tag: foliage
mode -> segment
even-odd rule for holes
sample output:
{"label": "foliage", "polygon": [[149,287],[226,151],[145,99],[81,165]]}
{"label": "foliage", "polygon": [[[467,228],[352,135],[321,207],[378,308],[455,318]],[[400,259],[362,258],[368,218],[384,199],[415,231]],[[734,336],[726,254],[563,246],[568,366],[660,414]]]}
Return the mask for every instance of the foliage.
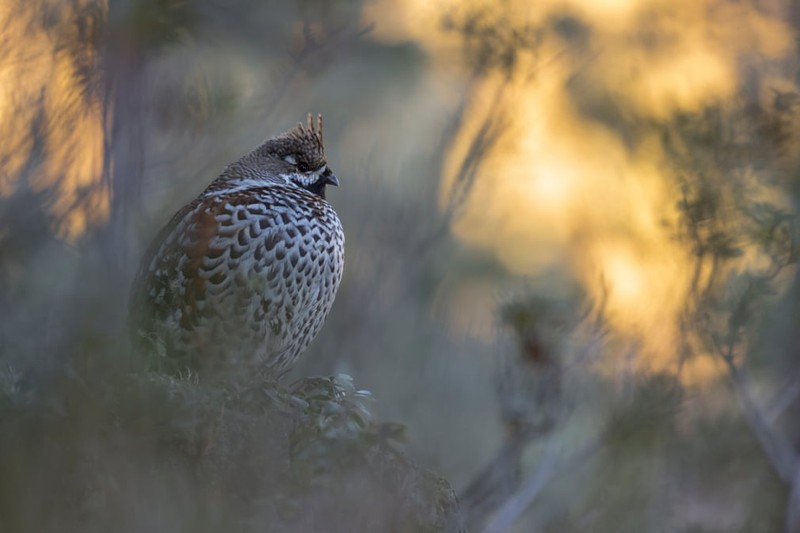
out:
{"label": "foliage", "polygon": [[[99,375],[70,372],[71,376],[59,378],[49,391],[21,389],[20,376],[10,368],[2,374],[3,396],[0,413],[4,428],[0,444],[0,511],[5,531],[100,531],[112,526],[117,531],[136,531],[147,524],[158,529],[177,523],[196,531],[309,531],[387,530],[440,531],[456,517],[457,505],[447,482],[413,464],[398,448],[396,425],[375,423],[368,408],[372,395],[354,387],[350,376],[303,379],[287,387],[257,374],[234,385],[204,385],[191,374],[177,379],[154,374],[132,374],[106,366]],[[21,485],[38,492],[38,501],[48,502],[49,512],[43,515],[26,506],[15,488]],[[152,507],[152,512],[141,514],[142,506]],[[167,486],[181,493],[164,492]]]}

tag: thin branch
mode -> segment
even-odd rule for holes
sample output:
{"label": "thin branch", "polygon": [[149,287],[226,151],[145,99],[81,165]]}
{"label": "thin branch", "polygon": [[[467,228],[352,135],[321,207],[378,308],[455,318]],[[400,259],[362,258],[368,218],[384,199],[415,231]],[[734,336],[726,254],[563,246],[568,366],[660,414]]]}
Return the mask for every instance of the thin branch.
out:
{"label": "thin branch", "polygon": [[800,396],[800,378],[795,377],[777,393],[766,409],[766,418],[770,423],[774,423]]}
{"label": "thin branch", "polygon": [[550,440],[541,463],[534,473],[521,487],[516,494],[507,500],[483,530],[484,533],[502,533],[510,529],[513,525],[527,510],[557,473],[563,473],[574,467],[584,463],[602,447],[602,439],[598,438],[580,450],[563,459],[559,458],[558,446],[555,439]]}
{"label": "thin branch", "polygon": [[304,21],[302,29],[303,41],[301,49],[292,56],[292,64],[289,72],[284,76],[280,85],[275,91],[270,101],[266,104],[263,118],[268,119],[278,108],[280,103],[288,92],[298,75],[305,66],[306,61],[316,52],[326,47],[333,49],[346,43],[355,41],[372,31],[374,24],[368,24],[349,35],[342,29],[330,35],[325,42],[320,42],[315,36],[308,21]]}
{"label": "thin branch", "polygon": [[467,153],[464,158],[454,179],[450,197],[442,218],[442,227],[447,228],[467,199],[474,185],[480,166],[484,161],[486,156],[495,145],[504,129],[506,121],[503,117],[502,105],[505,94],[505,86],[499,86],[496,91],[489,106],[489,110],[477,133],[471,142]]}
{"label": "thin branch", "polygon": [[787,533],[800,533],[800,465],[799,463],[795,469],[790,493],[787,502],[785,532]]}
{"label": "thin branch", "polygon": [[720,350],[720,355],[728,368],[735,393],[740,403],[746,421],[776,473],[787,485],[792,486],[795,476],[795,471],[800,465],[797,455],[790,443],[785,437],[770,427],[766,418],[757,404],[750,391],[745,378],[740,369],[736,364],[733,357],[734,342],[733,337],[724,353]]}

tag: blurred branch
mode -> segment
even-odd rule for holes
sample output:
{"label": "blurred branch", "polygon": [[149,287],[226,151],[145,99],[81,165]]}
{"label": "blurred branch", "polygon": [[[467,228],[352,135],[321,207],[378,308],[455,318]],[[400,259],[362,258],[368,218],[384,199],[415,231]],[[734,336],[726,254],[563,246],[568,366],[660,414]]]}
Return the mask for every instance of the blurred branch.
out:
{"label": "blurred branch", "polygon": [[500,86],[496,91],[486,115],[477,133],[470,143],[468,151],[460,165],[458,171],[453,179],[452,191],[443,215],[443,225],[446,229],[466,200],[474,185],[477,174],[481,164],[490,151],[496,144],[502,132],[508,124],[502,111],[502,105],[505,94],[505,86]]}
{"label": "blurred branch", "polygon": [[[452,180],[452,185],[439,223],[416,247],[418,257],[428,256],[436,243],[450,230],[451,223],[465,203],[474,187],[481,165],[510,124],[510,115],[504,108],[509,99],[507,88],[514,77],[520,74],[520,56],[524,54],[537,54],[542,38],[542,29],[525,21],[511,20],[505,10],[497,10],[492,2],[478,2],[461,10],[465,6],[454,5],[441,21],[443,30],[458,34],[469,75],[464,89],[450,121],[445,127],[439,145],[433,153],[437,154],[438,174],[442,177],[445,160],[453,157],[452,152],[458,136],[471,112],[476,92],[492,73],[499,73],[503,79],[496,89],[488,106],[480,106],[484,116],[465,153]],[[528,81],[536,76],[542,67],[561,56],[562,50],[533,68],[526,69],[523,74]]]}
{"label": "blurred branch", "polygon": [[104,130],[103,149],[103,178],[111,196],[110,219],[102,235],[106,261],[125,276],[130,275],[125,270],[136,264],[130,231],[132,218],[141,208],[141,196],[147,152],[146,140],[148,136],[146,118],[150,104],[148,90],[149,82],[148,73],[150,60],[196,26],[198,6],[179,0],[112,0],[108,3],[102,38],[104,92],[102,106]]}
{"label": "blurred branch", "polygon": [[[745,420],[774,471],[783,482],[792,486],[799,456],[787,438],[768,424],[771,417],[758,404],[752,394],[748,378],[736,361],[736,348],[742,344],[746,326],[755,314],[756,303],[773,290],[772,285],[784,268],[794,263],[793,241],[783,237],[791,232],[791,217],[771,204],[737,202],[742,186],[722,173],[693,171],[693,166],[702,167],[687,150],[686,143],[691,143],[697,135],[710,135],[707,130],[694,131],[696,124],[690,122],[677,127],[678,136],[667,136],[668,145],[678,159],[686,157],[692,164],[679,173],[682,197],[678,205],[683,213],[683,233],[695,258],[689,290],[689,311],[680,319],[685,340],[692,331],[710,341],[713,350],[725,364]],[[770,259],[770,266],[764,270],[754,272],[745,267],[741,273],[723,269],[743,254],[747,245],[761,251]],[[711,109],[706,115],[712,138],[724,148],[733,142],[725,136],[726,124],[718,109]],[[739,162],[717,155],[712,163],[720,170],[738,168]],[[725,330],[720,330],[718,321],[727,317]],[[688,340],[683,341],[684,356],[689,353]],[[790,390],[789,400],[798,393]],[[728,153],[723,148],[714,154]]]}
{"label": "blurred branch", "polygon": [[542,458],[536,470],[514,495],[507,499],[483,530],[486,533],[501,533],[508,530],[533,502],[556,472],[559,455],[558,446],[555,438],[550,438],[547,444]]}
{"label": "blurred branch", "polygon": [[[768,111],[758,106],[727,111],[716,105],[697,115],[678,117],[663,139],[676,165],[681,197],[677,205],[683,214],[679,237],[685,240],[694,259],[685,311],[680,318],[681,342],[681,364],[690,356],[697,340],[702,352],[711,353],[723,361],[744,421],[771,469],[790,492],[785,518],[787,531],[800,531],[800,485],[800,457],[789,436],[771,424],[800,396],[800,383],[795,376],[766,407],[760,405],[753,393],[752,381],[744,364],[753,354],[753,327],[767,297],[781,287],[780,275],[797,260],[794,216],[778,203],[752,201],[753,189],[761,185],[766,189],[774,185],[761,179],[762,165],[767,165],[789,138],[791,106],[776,96],[774,110]],[[769,260],[768,266],[754,266],[753,256]],[[775,126],[775,135],[769,135],[764,124]],[[749,131],[750,137],[743,137],[740,131]]]}
{"label": "blurred branch", "polygon": [[127,238],[126,232],[131,228],[131,215],[140,209],[142,184],[145,161],[145,126],[143,121],[145,104],[145,59],[132,43],[119,46],[109,44],[106,49],[105,62],[106,87],[103,102],[104,137],[103,144],[103,176],[111,196],[110,220],[105,231],[105,248],[108,260],[118,268],[133,264],[130,247],[131,239]]}
{"label": "blurred branch", "polygon": [[[763,292],[765,284],[773,280],[788,263],[779,264],[774,262],[769,270],[759,276],[748,277],[746,286],[729,315],[726,342],[721,342],[719,336],[711,334],[711,339],[717,354],[725,364],[732,384],[734,393],[738,400],[745,420],[774,471],[782,481],[795,491],[796,471],[800,466],[800,457],[784,434],[770,426],[768,416],[758,404],[750,389],[749,380],[736,361],[736,349],[741,337],[743,328],[752,311],[753,301]],[[696,303],[710,298],[710,290],[717,274],[720,262],[731,257],[727,254],[721,255],[717,252],[711,251],[707,253],[713,257],[713,268],[706,287],[701,296],[696,296]],[[714,331],[706,314],[702,320],[707,331]],[[693,236],[697,243],[701,240],[696,231]],[[706,252],[698,253],[698,264]],[[695,295],[700,291],[696,285],[692,287]]]}
{"label": "blurred branch", "polygon": [[[514,300],[501,307],[500,316],[503,324],[513,330],[518,346],[498,377],[497,391],[501,418],[506,428],[506,441],[494,458],[475,478],[460,497],[467,523],[472,529],[487,527],[486,531],[504,531],[529,507],[550,479],[584,455],[580,452],[566,460],[560,460],[553,433],[563,421],[565,413],[562,389],[567,369],[585,368],[587,361],[595,355],[605,335],[603,312],[606,305],[605,294],[593,305],[586,305],[582,291],[573,300],[549,297],[536,294]],[[525,450],[536,441],[547,437],[546,450],[533,473],[524,482],[522,459]],[[583,338],[584,345],[578,350],[568,339]],[[600,439],[583,450],[588,453],[599,445]]]}
{"label": "blurred branch", "polygon": [[733,354],[735,341],[732,339],[724,350],[718,352],[727,366],[734,390],[742,408],[744,417],[777,475],[791,487],[795,478],[795,471],[800,465],[797,454],[788,440],[781,434],[770,427],[765,416],[750,392],[747,380],[734,360]]}
{"label": "blurred branch", "polygon": [[[492,460],[475,478],[459,496],[463,511],[466,524],[472,529],[483,523],[513,495],[519,484],[521,476],[521,462],[522,454],[527,446],[538,438],[545,435],[550,431],[552,427],[546,427],[533,431],[512,433]],[[545,460],[549,457],[553,442],[551,438],[551,444],[548,448]]]}
{"label": "blurred branch", "polygon": [[800,461],[796,466],[791,484],[791,488],[787,502],[786,519],[785,529],[786,533],[800,533]]}
{"label": "blurred branch", "polygon": [[[764,275],[748,277],[746,286],[730,314],[728,321],[727,343],[722,343],[718,337],[712,334],[712,340],[718,355],[726,365],[733,387],[734,392],[742,408],[744,418],[756,438],[766,457],[780,479],[791,487],[795,479],[795,472],[800,464],[800,457],[786,436],[769,425],[768,418],[753,396],[749,384],[749,380],[736,362],[735,353],[745,322],[752,313],[753,302],[764,289],[765,283],[773,280],[787,264],[774,264]],[[710,325],[706,324],[711,332]]]}
{"label": "blurred branch", "polygon": [[[474,186],[480,165],[495,146],[510,122],[503,105],[508,99],[506,89],[511,80],[513,69],[505,73],[505,81],[497,88],[479,129],[469,144],[469,148],[460,165],[453,180],[450,197],[444,210],[442,226],[445,231],[468,198]],[[472,100],[471,96],[483,70],[476,66],[466,95],[462,98],[452,122],[445,132],[445,140],[439,153],[446,154],[452,150],[456,134],[463,124],[466,113]],[[529,78],[533,78],[546,66],[564,55],[567,50],[560,50],[545,60],[540,61],[535,68],[526,73]]]}
{"label": "blurred branch", "polygon": [[330,51],[354,42],[372,31],[374,24],[368,24],[356,30],[351,32],[348,27],[340,28],[332,32],[324,42],[320,41],[313,31],[309,20],[304,20],[302,31],[303,40],[299,51],[292,55],[292,64],[290,70],[284,77],[269,102],[265,107],[264,119],[268,119],[274,112],[291,87],[297,76],[301,71],[309,57],[320,50],[325,49]]}
{"label": "blurred branch", "polygon": [[551,439],[538,468],[513,496],[507,500],[483,530],[484,533],[502,533],[509,530],[513,525],[527,510],[557,473],[563,473],[576,466],[583,464],[602,448],[602,438],[598,438],[589,444],[565,458],[560,458],[555,439]]}
{"label": "blurred branch", "polygon": [[768,422],[773,423],[800,397],[800,377],[795,376],[778,392],[766,408],[766,418]]}

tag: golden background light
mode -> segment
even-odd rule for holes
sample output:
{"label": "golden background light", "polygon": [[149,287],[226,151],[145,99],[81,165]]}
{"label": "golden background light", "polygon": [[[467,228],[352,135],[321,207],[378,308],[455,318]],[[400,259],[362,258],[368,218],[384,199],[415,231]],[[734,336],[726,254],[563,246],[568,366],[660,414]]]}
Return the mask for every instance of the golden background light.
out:
{"label": "golden background light", "polygon": [[[512,271],[532,276],[567,260],[573,274],[598,299],[608,289],[608,317],[617,331],[637,344],[644,356],[638,363],[647,369],[677,368],[678,314],[683,307],[689,285],[692,255],[677,239],[679,188],[670,175],[672,167],[658,134],[643,133],[632,142],[586,112],[586,108],[609,108],[624,120],[657,122],[732,98],[741,87],[744,69],[755,69],[765,78],[780,82],[776,63],[793,51],[792,31],[781,19],[781,12],[743,2],[690,1],[580,0],[535,3],[520,1],[439,4],[438,17],[414,17],[424,9],[415,1],[386,1],[373,5],[372,13],[380,13],[377,35],[388,40],[413,39],[431,52],[433,76],[452,76],[454,57],[452,37],[434,22],[449,13],[477,6],[507,23],[543,24],[554,17],[572,17],[586,28],[581,42],[575,43],[554,32],[545,33],[536,54],[520,52],[512,73],[491,72],[480,78],[442,177],[442,208],[452,195],[454,180],[474,138],[489,113],[499,114],[504,127],[478,171],[474,187],[451,227],[460,240],[491,251]],[[712,363],[701,358],[683,367],[690,379],[716,372]]]}
{"label": "golden background light", "polygon": [[[0,149],[0,195],[7,197],[25,185],[20,181],[25,177],[32,191],[47,194],[47,209],[53,217],[56,234],[72,241],[89,227],[105,220],[109,210],[109,193],[102,182],[103,144],[102,113],[100,102],[87,85],[86,67],[99,60],[96,51],[73,19],[75,12],[85,7],[90,2],[79,2],[74,5],[58,2],[2,2],[0,6],[0,52],[0,136],[5,140]],[[60,32],[48,32],[44,26],[42,10],[45,6],[52,18],[62,21]],[[41,141],[40,147],[35,144],[38,135]]]}

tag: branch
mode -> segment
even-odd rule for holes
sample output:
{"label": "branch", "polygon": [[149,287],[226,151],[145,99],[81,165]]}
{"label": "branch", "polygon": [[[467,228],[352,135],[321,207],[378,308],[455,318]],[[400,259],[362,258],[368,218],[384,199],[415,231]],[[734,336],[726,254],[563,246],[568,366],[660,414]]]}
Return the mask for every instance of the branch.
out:
{"label": "branch", "polygon": [[764,453],[781,480],[791,487],[795,479],[795,472],[800,466],[797,455],[788,440],[769,426],[763,413],[750,392],[744,376],[733,358],[733,339],[725,352],[719,352],[728,369],[735,393],[739,400],[745,419],[759,443]]}
{"label": "branch", "polygon": [[536,438],[542,436],[542,432],[534,431],[527,432],[512,432],[507,438],[506,442],[486,467],[482,470],[459,496],[464,514],[466,524],[472,528],[484,523],[514,492],[520,484],[522,454],[526,447]]}
{"label": "branch", "polygon": [[766,418],[770,423],[774,423],[800,396],[800,378],[795,377],[781,389],[769,403],[769,405],[766,409]]}
{"label": "branch", "polygon": [[[742,409],[745,420],[778,477],[791,488],[795,479],[795,470],[800,467],[800,461],[797,453],[792,445],[785,436],[771,427],[765,414],[752,395],[745,376],[735,361],[735,351],[741,327],[732,325],[728,337],[727,344],[724,346],[712,336],[712,341],[718,355],[726,364],[733,388]],[[705,324],[710,328],[707,319]]]}
{"label": "branch", "polygon": [[284,76],[282,81],[265,107],[264,120],[269,119],[278,108],[281,101],[289,91],[298,75],[304,67],[308,58],[316,52],[326,47],[333,49],[347,43],[356,41],[373,30],[374,24],[368,24],[349,34],[344,30],[348,28],[341,29],[329,35],[325,42],[321,42],[314,34],[308,21],[304,21],[302,31],[303,39],[301,48],[297,53],[292,55],[292,64],[288,73]]}
{"label": "branch", "polygon": [[786,533],[800,533],[800,464],[795,469],[793,480],[787,503],[786,518],[786,524],[785,529]]}
{"label": "branch", "polygon": [[542,461],[537,469],[515,494],[505,502],[484,529],[483,533],[502,533],[509,530],[520,517],[533,503],[542,491],[558,472],[564,473],[573,467],[583,463],[601,449],[601,439],[599,438],[564,459],[560,460],[555,439],[550,439]]}

